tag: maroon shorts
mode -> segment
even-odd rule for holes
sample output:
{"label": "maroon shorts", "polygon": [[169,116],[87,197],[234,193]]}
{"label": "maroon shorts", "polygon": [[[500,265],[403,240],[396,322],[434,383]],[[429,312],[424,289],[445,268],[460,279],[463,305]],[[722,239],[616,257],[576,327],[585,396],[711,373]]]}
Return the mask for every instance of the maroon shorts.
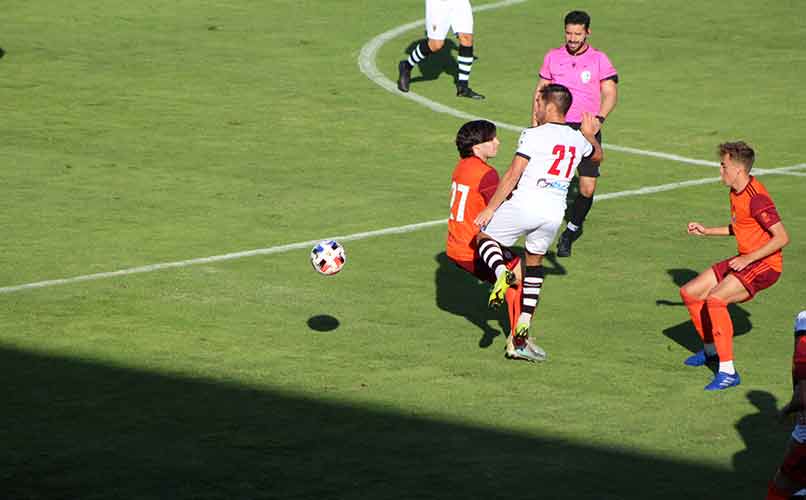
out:
{"label": "maroon shorts", "polygon": [[752,299],[756,293],[773,285],[779,278],[781,273],[773,269],[765,262],[761,260],[752,263],[740,271],[734,271],[729,267],[729,263],[735,256],[715,264],[711,267],[719,283],[728,275],[732,274],[739,280],[751,296],[747,300]]}
{"label": "maroon shorts", "polygon": [[784,459],[784,461],[780,469],[782,474],[793,481],[799,484],[806,484],[806,444],[797,444],[792,450]]}
{"label": "maroon shorts", "polygon": [[[496,279],[494,273],[490,271],[479,255],[476,254],[474,261],[455,261],[456,265],[473,275],[480,280],[495,284]],[[520,257],[514,254],[507,248],[502,248],[505,263],[508,269],[513,270],[520,262]]]}

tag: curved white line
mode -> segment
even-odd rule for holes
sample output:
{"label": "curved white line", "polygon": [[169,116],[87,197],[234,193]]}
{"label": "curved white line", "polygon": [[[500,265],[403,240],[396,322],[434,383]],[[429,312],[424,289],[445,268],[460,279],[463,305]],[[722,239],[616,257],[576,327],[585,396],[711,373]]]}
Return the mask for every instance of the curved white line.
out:
{"label": "curved white line", "polygon": [[[410,91],[406,93],[399,91],[395,82],[386,77],[378,68],[376,63],[377,53],[385,43],[410,30],[420,27],[424,24],[424,18],[397,27],[380,34],[369,41],[362,47],[358,59],[359,70],[372,81],[384,89],[397,95],[411,100],[436,112],[448,114],[464,120],[474,120],[483,118],[442,104]],[[645,156],[660,158],[690,164],[718,167],[718,162],[689,158],[673,154],[609,144],[604,145],[605,149]],[[523,3],[527,0],[506,0],[500,2],[482,5],[474,8],[474,11],[490,10]],[[525,127],[485,118],[495,123],[498,127],[520,133]]]}
{"label": "curved white line", "polygon": [[[267,255],[294,250],[309,248],[322,239],[318,239],[277,246],[186,260],[154,264],[108,272],[35,282],[12,286],[0,287],[0,294],[7,294],[27,290],[150,272],[165,269],[186,267],[193,265],[219,262],[260,255]],[[359,63],[361,70],[372,80],[387,90],[413,100],[435,111],[451,114],[460,118],[472,119],[476,117],[440,104],[413,93],[404,94],[398,91],[395,84],[378,71],[374,61],[378,50],[386,41],[408,30],[419,26],[424,20],[419,20],[396,28],[376,37],[362,48]],[[691,180],[597,195],[597,201],[650,194],[678,189],[684,187],[714,183],[721,180],[717,177]],[[436,220],[329,238],[344,241],[352,241],[385,235],[406,233],[448,223],[444,217]],[[610,145],[609,148],[647,156],[654,156],[689,163],[713,165],[709,162],[662,153]],[[780,174],[800,176],[804,174],[796,171],[806,168],[806,163],[773,169],[754,169],[755,175]],[[479,11],[525,2],[525,0],[510,0],[502,2],[483,5],[473,9]],[[522,128],[498,122],[499,126],[517,131]]]}

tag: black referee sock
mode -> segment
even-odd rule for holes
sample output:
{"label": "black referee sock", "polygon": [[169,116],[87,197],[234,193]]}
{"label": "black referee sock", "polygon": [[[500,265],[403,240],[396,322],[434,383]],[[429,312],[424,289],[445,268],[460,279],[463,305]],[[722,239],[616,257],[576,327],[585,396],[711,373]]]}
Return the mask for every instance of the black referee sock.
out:
{"label": "black referee sock", "polygon": [[574,202],[571,212],[570,221],[574,226],[581,227],[592,206],[593,200],[593,196],[589,197],[586,197],[581,194],[579,194]]}
{"label": "black referee sock", "polygon": [[430,55],[432,51],[429,46],[427,40],[421,40],[419,44],[414,48],[408,57],[407,64],[412,68],[418,64]]}

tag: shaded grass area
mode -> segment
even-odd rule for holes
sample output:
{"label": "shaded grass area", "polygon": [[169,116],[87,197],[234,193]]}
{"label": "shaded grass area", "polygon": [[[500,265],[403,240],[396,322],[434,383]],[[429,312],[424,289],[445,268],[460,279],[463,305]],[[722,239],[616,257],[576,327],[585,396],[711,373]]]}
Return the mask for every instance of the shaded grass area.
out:
{"label": "shaded grass area", "polygon": [[357,498],[439,498],[443,499],[532,497],[562,499],[708,498],[717,484],[724,498],[757,498],[763,490],[749,491],[743,477],[777,455],[782,436],[759,431],[754,421],[772,418],[769,394],[751,394],[759,403],[758,412],[746,415],[736,424],[749,448],[735,457],[736,471],[625,450],[588,445],[584,435],[573,440],[459,424],[371,405],[351,404],[305,398],[270,389],[131,370],[89,360],[73,359],[2,348],[0,358],[3,387],[0,391],[6,409],[0,417],[4,450],[0,455],[0,485],[6,498],[25,499],[73,498],[92,499],[119,497],[134,499],[207,498]]}

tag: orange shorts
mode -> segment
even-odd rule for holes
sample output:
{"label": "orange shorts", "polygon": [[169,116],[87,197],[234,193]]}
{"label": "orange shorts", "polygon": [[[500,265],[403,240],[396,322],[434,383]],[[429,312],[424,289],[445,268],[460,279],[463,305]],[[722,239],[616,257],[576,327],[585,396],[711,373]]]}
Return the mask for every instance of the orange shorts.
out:
{"label": "orange shorts", "polygon": [[739,280],[750,295],[749,300],[753,298],[756,293],[773,285],[779,278],[781,273],[771,268],[768,264],[761,260],[752,263],[740,271],[734,271],[729,267],[729,263],[735,256],[724,260],[715,264],[711,267],[719,283],[728,275],[732,274]]}
{"label": "orange shorts", "polygon": [[780,469],[782,474],[793,481],[806,486],[806,444],[797,444],[792,450],[784,459],[784,461]]}

